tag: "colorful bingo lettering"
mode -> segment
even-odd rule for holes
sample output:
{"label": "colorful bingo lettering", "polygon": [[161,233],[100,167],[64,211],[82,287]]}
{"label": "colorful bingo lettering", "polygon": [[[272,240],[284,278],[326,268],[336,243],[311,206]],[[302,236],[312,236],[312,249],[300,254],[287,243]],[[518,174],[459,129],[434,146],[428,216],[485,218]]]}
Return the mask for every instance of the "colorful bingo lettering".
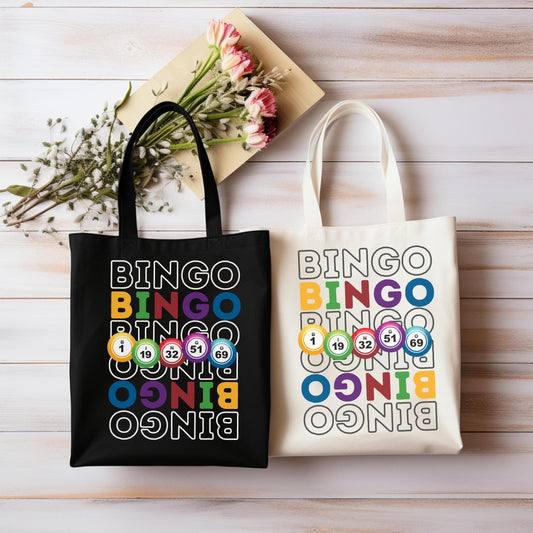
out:
{"label": "colorful bingo lettering", "polygon": [[235,440],[239,438],[239,355],[237,349],[240,337],[239,318],[242,310],[239,295],[240,270],[233,261],[223,260],[210,266],[199,260],[192,260],[183,264],[173,260],[163,263],[156,260],[113,260],[110,264],[110,337],[107,343],[109,377],[108,400],[114,410],[109,419],[109,432],[117,440],[141,439],[198,440]]}
{"label": "colorful bingo lettering", "polygon": [[308,406],[301,421],[306,431],[318,438],[331,432],[339,434],[420,431],[435,431],[438,427],[436,378],[438,354],[431,333],[435,326],[432,308],[435,292],[431,279],[433,262],[429,249],[415,245],[400,249],[388,246],[373,250],[362,248],[349,249],[299,250],[297,260],[300,298],[300,328],[295,355],[301,366],[301,396]]}

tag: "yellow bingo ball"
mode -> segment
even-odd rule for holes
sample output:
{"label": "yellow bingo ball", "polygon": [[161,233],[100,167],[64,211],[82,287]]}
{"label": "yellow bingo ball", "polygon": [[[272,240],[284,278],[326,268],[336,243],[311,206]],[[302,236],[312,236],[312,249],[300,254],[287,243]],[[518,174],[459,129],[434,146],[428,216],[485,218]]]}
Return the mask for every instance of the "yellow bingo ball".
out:
{"label": "yellow bingo ball", "polygon": [[324,340],[328,332],[321,326],[317,324],[311,324],[306,326],[299,332],[298,339],[298,343],[302,351],[310,355],[317,355],[322,353]]}
{"label": "yellow bingo ball", "polygon": [[133,336],[125,332],[118,332],[110,338],[107,345],[107,349],[110,357],[117,361],[122,362],[129,361],[132,357],[132,349],[136,341]]}

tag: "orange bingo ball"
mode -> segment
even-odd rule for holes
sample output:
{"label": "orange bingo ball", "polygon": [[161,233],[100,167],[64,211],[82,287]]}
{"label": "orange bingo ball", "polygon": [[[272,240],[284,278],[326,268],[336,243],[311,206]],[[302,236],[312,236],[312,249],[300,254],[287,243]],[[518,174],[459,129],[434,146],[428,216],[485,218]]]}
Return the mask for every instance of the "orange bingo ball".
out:
{"label": "orange bingo ball", "polygon": [[122,362],[129,361],[132,357],[132,349],[136,341],[133,336],[125,332],[119,332],[112,335],[107,344],[107,349],[110,357],[117,361]]}
{"label": "orange bingo ball", "polygon": [[323,348],[324,340],[328,332],[321,326],[317,324],[309,324],[300,330],[298,337],[298,343],[302,351],[310,355],[317,355],[323,352]]}

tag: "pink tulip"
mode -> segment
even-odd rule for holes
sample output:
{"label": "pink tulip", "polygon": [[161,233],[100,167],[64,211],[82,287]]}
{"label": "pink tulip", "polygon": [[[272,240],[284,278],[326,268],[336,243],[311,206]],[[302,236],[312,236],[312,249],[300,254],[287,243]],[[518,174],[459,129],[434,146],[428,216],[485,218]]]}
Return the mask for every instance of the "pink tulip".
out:
{"label": "pink tulip", "polygon": [[260,117],[274,117],[276,114],[276,103],[274,94],[268,87],[256,90],[250,94],[245,103],[245,105],[251,117],[256,120]]}
{"label": "pink tulip", "polygon": [[263,131],[267,136],[269,140],[268,142],[270,142],[277,134],[277,119],[274,115],[273,117],[268,117],[264,118],[263,123]]}
{"label": "pink tulip", "polygon": [[265,124],[259,123],[251,120],[245,128],[244,126],[244,131],[247,135],[246,142],[250,147],[260,149],[266,147],[276,134],[276,122],[275,118],[268,118],[267,129],[265,129]]}
{"label": "pink tulip", "polygon": [[247,52],[246,52],[242,46],[224,46],[221,51],[221,66],[223,71],[230,73],[231,79],[233,81],[238,81],[245,75],[254,71],[255,67],[252,56]]}
{"label": "pink tulip", "polygon": [[232,24],[229,24],[219,20],[212,19],[209,23],[206,35],[209,45],[221,48],[225,46],[232,46],[237,44],[241,38],[240,34]]}

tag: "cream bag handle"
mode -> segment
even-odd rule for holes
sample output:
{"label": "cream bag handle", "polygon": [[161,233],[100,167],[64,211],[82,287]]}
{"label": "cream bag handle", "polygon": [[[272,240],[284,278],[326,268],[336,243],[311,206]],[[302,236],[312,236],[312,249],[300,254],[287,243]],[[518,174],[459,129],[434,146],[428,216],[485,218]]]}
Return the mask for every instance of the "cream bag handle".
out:
{"label": "cream bag handle", "polygon": [[323,148],[326,132],[329,126],[339,118],[349,113],[360,114],[370,119],[379,131],[381,142],[381,165],[386,184],[388,217],[388,222],[405,222],[405,217],[403,196],[399,174],[396,161],[389,138],[382,120],[374,110],[362,102],[354,100],[346,100],[340,102],[331,108],[322,118],[313,130],[309,144],[303,182],[304,216],[304,225],[311,227],[319,227],[323,226],[319,203],[322,177]]}

